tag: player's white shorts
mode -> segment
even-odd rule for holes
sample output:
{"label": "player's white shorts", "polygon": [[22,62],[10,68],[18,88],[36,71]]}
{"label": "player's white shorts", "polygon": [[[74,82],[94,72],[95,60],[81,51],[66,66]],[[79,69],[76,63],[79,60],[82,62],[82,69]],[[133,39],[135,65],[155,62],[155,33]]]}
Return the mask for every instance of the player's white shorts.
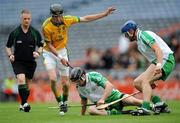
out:
{"label": "player's white shorts", "polygon": [[[56,69],[57,69],[61,76],[69,76],[69,67],[64,66],[54,54],[46,50],[43,50],[44,63],[47,70]],[[62,49],[57,51],[58,52],[58,56],[67,60],[68,60],[67,49],[65,48]]]}

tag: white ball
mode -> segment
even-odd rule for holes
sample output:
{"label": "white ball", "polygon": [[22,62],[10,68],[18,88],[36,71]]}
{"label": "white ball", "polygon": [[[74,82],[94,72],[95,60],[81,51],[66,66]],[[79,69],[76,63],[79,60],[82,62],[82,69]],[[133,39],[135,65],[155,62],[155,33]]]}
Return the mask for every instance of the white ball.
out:
{"label": "white ball", "polygon": [[63,112],[59,112],[59,115],[64,116],[66,114]]}

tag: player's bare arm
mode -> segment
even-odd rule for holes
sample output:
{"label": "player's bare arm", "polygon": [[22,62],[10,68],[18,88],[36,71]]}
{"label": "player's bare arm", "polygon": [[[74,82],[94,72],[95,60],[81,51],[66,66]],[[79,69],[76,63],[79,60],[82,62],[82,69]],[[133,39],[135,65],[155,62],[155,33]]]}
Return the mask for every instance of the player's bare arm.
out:
{"label": "player's bare arm", "polygon": [[163,55],[162,51],[158,45],[156,44],[158,43],[154,43],[151,47],[155,53],[157,60],[157,62],[155,70],[155,74],[157,74],[161,73],[162,63],[163,59]]}
{"label": "player's bare arm", "polygon": [[114,7],[110,7],[108,8],[104,11],[100,13],[96,14],[88,15],[81,17],[80,18],[80,22],[88,22],[100,19],[109,15],[113,13],[116,9]]}
{"label": "player's bare arm", "polygon": [[46,41],[46,43],[48,46],[50,50],[56,57],[60,59],[60,61],[63,65],[68,66],[68,61],[63,58],[62,59],[59,55],[58,57],[58,54],[55,48],[50,42]]}
{"label": "player's bare arm", "polygon": [[87,103],[87,99],[81,98],[81,103],[82,107],[81,111],[81,115],[85,115],[86,110],[87,106],[86,107]]}
{"label": "player's bare arm", "polygon": [[108,80],[105,85],[104,93],[100,100],[97,102],[97,106],[105,103],[106,102],[104,102],[106,98],[110,95],[113,89],[113,86]]}
{"label": "player's bare arm", "polygon": [[47,46],[48,46],[49,50],[56,56],[58,57],[58,54],[55,48],[51,43],[52,42],[45,41]]}

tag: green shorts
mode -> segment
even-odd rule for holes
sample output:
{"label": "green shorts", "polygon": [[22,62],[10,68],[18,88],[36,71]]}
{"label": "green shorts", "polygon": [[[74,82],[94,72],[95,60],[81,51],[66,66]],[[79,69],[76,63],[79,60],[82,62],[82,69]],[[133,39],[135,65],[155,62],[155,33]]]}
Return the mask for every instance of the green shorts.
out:
{"label": "green shorts", "polygon": [[[169,54],[168,58],[165,62],[162,68],[162,77],[160,79],[165,81],[172,71],[174,69],[175,65],[175,60],[173,54]],[[156,65],[156,61],[151,62]]]}
{"label": "green shorts", "polygon": [[[105,103],[109,103],[119,99],[123,97],[125,95],[117,90],[114,90],[111,94],[105,101]],[[110,106],[109,106],[108,110],[110,110],[114,109],[119,110],[119,111],[123,109],[123,106],[121,101],[117,103]]]}

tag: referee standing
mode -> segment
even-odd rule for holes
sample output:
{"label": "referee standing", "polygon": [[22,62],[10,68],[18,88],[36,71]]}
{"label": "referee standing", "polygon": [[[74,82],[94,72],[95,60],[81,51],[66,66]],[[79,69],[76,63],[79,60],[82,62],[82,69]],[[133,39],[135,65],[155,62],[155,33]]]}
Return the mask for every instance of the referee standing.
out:
{"label": "referee standing", "polygon": [[[31,25],[30,27],[31,19],[31,13],[29,10],[25,9],[21,11],[20,18],[21,22],[19,26],[14,30],[10,33],[6,46],[6,51],[13,68],[13,70],[16,76],[18,84],[18,89],[21,100],[20,108],[19,109],[20,111],[29,112],[31,108],[30,109],[30,105],[27,102],[28,97],[30,93],[28,85],[31,80],[33,77],[36,67],[36,63],[35,59],[39,57],[42,51],[43,43],[41,42],[42,40],[40,33],[34,28]],[[36,44],[39,47],[36,51]],[[12,45],[14,50],[13,52],[12,50]]]}

